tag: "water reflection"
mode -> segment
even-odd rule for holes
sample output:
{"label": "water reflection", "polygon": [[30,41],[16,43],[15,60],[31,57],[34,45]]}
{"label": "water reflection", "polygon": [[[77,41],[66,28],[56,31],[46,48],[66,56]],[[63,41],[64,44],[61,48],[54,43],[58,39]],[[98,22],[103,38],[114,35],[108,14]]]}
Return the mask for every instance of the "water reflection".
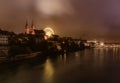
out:
{"label": "water reflection", "polygon": [[79,64],[80,64],[80,52],[75,52],[75,62]]}
{"label": "water reflection", "polygon": [[[5,66],[0,66],[0,83],[84,83],[88,82],[95,83],[119,83],[120,81],[119,79],[120,75],[120,49],[118,48],[96,48],[94,49],[88,49],[81,51],[76,52],[74,53],[70,53],[58,56],[55,58],[50,58],[50,57],[46,59],[41,63],[41,61],[37,62],[32,61],[27,63],[23,63],[19,65],[16,64],[14,65],[9,64]],[[114,81],[116,82],[113,82]]]}
{"label": "water reflection", "polygon": [[53,83],[54,70],[54,69],[52,61],[48,58],[45,63],[44,66],[43,79],[44,83]]}

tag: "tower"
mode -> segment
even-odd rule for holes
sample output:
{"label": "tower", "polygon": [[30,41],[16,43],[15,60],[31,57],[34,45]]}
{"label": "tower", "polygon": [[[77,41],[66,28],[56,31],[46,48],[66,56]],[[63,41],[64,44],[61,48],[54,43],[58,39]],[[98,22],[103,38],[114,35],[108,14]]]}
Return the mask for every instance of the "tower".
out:
{"label": "tower", "polygon": [[30,30],[28,24],[28,20],[26,19],[25,31],[25,34],[30,34]]}
{"label": "tower", "polygon": [[31,30],[31,34],[34,35],[35,35],[35,29],[33,19],[32,21]]}

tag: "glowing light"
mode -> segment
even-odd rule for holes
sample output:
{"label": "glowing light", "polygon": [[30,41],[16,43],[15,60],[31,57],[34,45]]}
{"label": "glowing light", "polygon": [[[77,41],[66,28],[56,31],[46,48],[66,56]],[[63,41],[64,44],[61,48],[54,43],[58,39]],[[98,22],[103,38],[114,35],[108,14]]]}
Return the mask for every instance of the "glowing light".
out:
{"label": "glowing light", "polygon": [[104,46],[104,43],[102,42],[99,44],[102,46]]}
{"label": "glowing light", "polygon": [[45,80],[49,80],[52,79],[54,72],[54,68],[52,63],[50,59],[47,59],[45,64],[44,67],[44,76],[43,76]]}
{"label": "glowing light", "polygon": [[45,33],[48,37],[51,37],[54,33],[53,29],[49,27],[48,27],[44,29]]}
{"label": "glowing light", "polygon": [[47,40],[47,36],[44,36],[44,39]]}

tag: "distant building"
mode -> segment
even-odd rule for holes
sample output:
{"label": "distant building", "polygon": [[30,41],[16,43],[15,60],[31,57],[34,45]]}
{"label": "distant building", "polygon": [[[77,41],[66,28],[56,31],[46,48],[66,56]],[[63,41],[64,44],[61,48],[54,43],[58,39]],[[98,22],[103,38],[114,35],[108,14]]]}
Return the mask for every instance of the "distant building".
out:
{"label": "distant building", "polygon": [[28,25],[28,21],[26,20],[25,30],[25,34],[30,34],[30,29]]}
{"label": "distant building", "polygon": [[32,23],[31,27],[29,27],[28,22],[26,19],[25,30],[25,34],[27,35],[32,34],[30,35],[35,35],[35,29],[33,20],[32,19]]}
{"label": "distant building", "polygon": [[98,41],[94,40],[88,40],[86,44],[88,46],[93,47],[97,47],[98,45]]}
{"label": "distant building", "polygon": [[0,34],[0,45],[8,45],[8,36],[6,35]]}
{"label": "distant building", "polygon": [[[43,30],[39,30],[35,29],[34,23],[32,19],[32,23],[31,27],[29,27],[28,22],[26,19],[25,32],[26,38],[27,36],[29,40],[34,40],[36,43],[39,43],[43,40],[45,40],[45,32]],[[33,39],[31,39],[31,38],[32,38]]]}
{"label": "distant building", "polygon": [[0,29],[0,45],[8,45],[9,43],[9,37],[15,33],[11,32],[10,32],[3,30]]}
{"label": "distant building", "polygon": [[35,31],[34,22],[32,21],[31,29],[30,33],[33,35],[35,35]]}

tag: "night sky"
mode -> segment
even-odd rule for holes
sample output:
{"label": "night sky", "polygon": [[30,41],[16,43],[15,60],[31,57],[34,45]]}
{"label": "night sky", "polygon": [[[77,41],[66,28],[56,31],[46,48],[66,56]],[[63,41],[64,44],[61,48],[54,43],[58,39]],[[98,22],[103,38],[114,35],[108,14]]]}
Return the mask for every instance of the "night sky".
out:
{"label": "night sky", "polygon": [[0,27],[3,29],[11,31],[15,31],[17,33],[23,32],[24,31],[25,21],[26,18],[29,18],[29,24],[31,23],[31,19],[34,18],[35,23],[35,27],[38,29],[42,29],[48,26],[54,29],[55,33],[62,36],[71,36],[75,38],[80,38],[95,39],[99,39],[104,41],[107,40],[115,40],[119,41],[120,33],[120,0],[0,0]]}

